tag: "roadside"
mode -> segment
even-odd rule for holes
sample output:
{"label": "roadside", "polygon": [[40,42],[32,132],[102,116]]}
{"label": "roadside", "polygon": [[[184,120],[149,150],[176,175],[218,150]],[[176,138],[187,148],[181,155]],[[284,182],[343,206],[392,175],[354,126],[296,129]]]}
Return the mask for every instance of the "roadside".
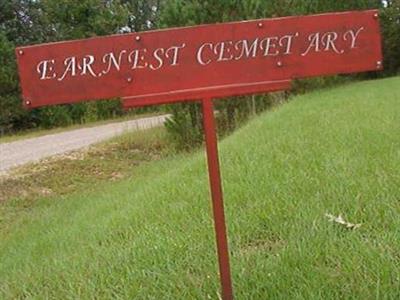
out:
{"label": "roadside", "polygon": [[100,142],[115,136],[120,135],[127,131],[131,131],[147,129],[159,126],[163,124],[168,115],[162,115],[121,122],[108,124],[94,127],[84,128],[32,138],[22,140],[13,142],[0,144],[0,173],[6,172],[12,168],[31,162],[35,162],[50,156],[66,153],[70,151],[77,150],[88,146],[92,144]]}
{"label": "roadside", "polygon": [[[114,181],[133,176],[134,170],[146,163],[164,158],[174,152],[166,136],[166,131],[164,127],[157,127],[140,131],[126,133],[100,143],[78,150],[44,159],[37,163],[31,163],[14,169],[6,174],[0,175],[0,203],[9,200],[18,202],[19,205],[10,205],[8,209],[30,207],[32,202],[41,197],[58,195],[59,196],[79,191],[93,185],[94,186],[106,181]],[[1,210],[7,208],[0,206],[0,222],[2,215]]]}
{"label": "roadside", "polygon": [[0,135],[0,144],[13,142],[25,139],[33,138],[47,135],[52,134],[60,133],[73,130],[84,128],[88,128],[115,123],[125,122],[144,118],[158,116],[163,115],[166,113],[155,112],[150,113],[146,113],[134,115],[126,115],[116,118],[97,121],[82,123],[84,124],[75,124],[61,127],[57,127],[48,129],[43,129],[37,128],[18,132],[11,135],[8,134],[4,135]]}

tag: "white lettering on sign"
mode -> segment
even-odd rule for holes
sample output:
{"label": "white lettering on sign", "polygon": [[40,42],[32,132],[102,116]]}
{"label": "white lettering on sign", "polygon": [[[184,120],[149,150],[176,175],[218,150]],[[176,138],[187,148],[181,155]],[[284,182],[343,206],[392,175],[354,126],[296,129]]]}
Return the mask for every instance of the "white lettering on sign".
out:
{"label": "white lettering on sign", "polygon": [[259,40],[259,37],[252,42],[250,46],[249,47],[249,42],[246,40],[241,40],[235,43],[235,49],[236,51],[240,51],[240,54],[234,58],[236,59],[234,60],[240,60],[244,55],[246,58],[250,58],[250,57],[254,58],[256,57]]}
{"label": "white lettering on sign", "polygon": [[120,71],[122,59],[123,57],[127,52],[126,50],[123,50],[119,52],[118,58],[118,60],[113,52],[108,53],[104,55],[102,60],[104,64],[107,64],[107,68],[101,72],[104,74],[108,74],[113,66],[117,71]]}
{"label": "white lettering on sign", "polygon": [[186,44],[184,43],[180,46],[173,46],[166,50],[165,52],[165,56],[168,58],[170,58],[171,57],[169,53],[173,52],[172,53],[172,61],[171,66],[175,66],[178,65],[178,59],[180,50],[186,47]]}
{"label": "white lettering on sign", "polygon": [[306,56],[313,48],[314,50],[312,51],[316,52],[320,52],[320,33],[318,32],[319,33],[310,34],[309,38],[308,36],[308,41],[310,42],[308,47],[306,51],[301,54],[302,56]]}
{"label": "white lettering on sign", "polygon": [[263,56],[276,56],[280,53],[279,52],[277,49],[278,37],[267,37],[260,42],[260,46],[261,50],[264,50]]}
{"label": "white lettering on sign", "polygon": [[95,61],[95,57],[92,55],[88,55],[83,58],[83,60],[82,65],[80,65],[78,66],[81,71],[80,75],[86,75],[88,71],[93,77],[97,77],[96,73],[93,71],[92,66]]}
{"label": "white lettering on sign", "polygon": [[53,59],[49,60],[46,60],[39,62],[36,69],[40,76],[40,80],[51,79],[55,78],[57,76],[54,72],[54,68],[55,60]]}
{"label": "white lettering on sign", "polygon": [[218,57],[217,60],[218,62],[225,61],[229,61],[233,59],[234,57],[232,53],[231,46],[232,48],[233,42],[231,41],[226,41],[228,42],[223,42],[217,43],[214,47],[214,52],[217,56]]}
{"label": "white lettering on sign", "polygon": [[212,47],[214,46],[210,43],[206,43],[202,45],[201,45],[198,50],[197,53],[197,62],[201,65],[206,65],[210,64],[212,60],[209,57],[206,61],[205,59],[204,61],[203,52],[207,46],[210,49],[214,48]]}
{"label": "white lettering on sign", "polygon": [[337,54],[343,54],[345,51],[345,49],[340,49],[338,45],[342,42],[346,42],[350,41],[350,45],[346,43],[347,50],[350,50],[356,48],[356,43],[360,33],[364,30],[364,27],[360,27],[358,30],[352,29],[346,31],[339,39],[339,34],[333,31],[324,33],[318,32],[310,34],[308,38],[309,43],[307,49],[300,55],[305,56],[311,52],[315,52],[315,53],[323,51],[324,52],[332,51]]}
{"label": "white lettering on sign", "polygon": [[131,69],[140,69],[147,68],[148,64],[145,60],[145,54],[147,53],[147,49],[141,49],[139,50],[135,50],[131,52],[128,56],[128,62],[131,63],[132,63]]}
{"label": "white lettering on sign", "polygon": [[165,52],[165,49],[163,48],[159,48],[154,51],[154,57],[157,61],[158,65],[150,64],[150,69],[154,70],[158,70],[159,69],[163,66],[164,62],[162,58],[162,54],[163,56]]}
{"label": "white lettering on sign", "polygon": [[285,50],[283,54],[287,55],[293,53],[291,52],[293,40],[294,38],[299,36],[299,33],[297,32],[294,34],[282,36],[279,40],[279,46],[283,47],[286,46]]}
{"label": "white lettering on sign", "polygon": [[350,48],[352,49],[356,48],[356,41],[358,37],[358,36],[364,29],[364,27],[360,27],[357,31],[353,30],[349,30],[346,32],[345,33],[343,37],[346,42],[350,36],[351,41],[351,45]]}
{"label": "white lettering on sign", "polygon": [[333,50],[335,53],[340,54],[341,54],[345,51],[343,50],[338,50],[335,43],[337,41],[338,35],[336,32],[326,32],[322,37],[322,44],[325,46],[324,51],[328,51]]}
{"label": "white lettering on sign", "polygon": [[101,77],[115,72],[138,71],[144,69],[155,71],[166,68],[180,67],[182,54],[187,59],[191,57],[198,66],[210,66],[217,63],[236,62],[253,59],[262,58],[267,60],[276,57],[296,55],[303,57],[327,52],[341,55],[357,48],[360,36],[365,31],[365,27],[343,29],[341,32],[335,31],[313,32],[301,35],[298,31],[280,35],[268,36],[261,36],[251,39],[228,40],[211,42],[207,41],[190,49],[195,48],[195,52],[189,57],[186,42],[154,49],[143,48],[131,49],[121,49],[117,51],[109,51],[98,57],[89,53],[80,57],[73,56],[64,58],[62,62],[55,59],[46,59],[39,62],[35,67],[40,80],[56,80],[61,81],[82,76]]}
{"label": "white lettering on sign", "polygon": [[76,57],[69,57],[64,60],[64,64],[66,67],[63,74],[59,79],[58,77],[58,81],[62,81],[67,75],[69,73],[71,74],[71,78],[72,77],[76,76]]}

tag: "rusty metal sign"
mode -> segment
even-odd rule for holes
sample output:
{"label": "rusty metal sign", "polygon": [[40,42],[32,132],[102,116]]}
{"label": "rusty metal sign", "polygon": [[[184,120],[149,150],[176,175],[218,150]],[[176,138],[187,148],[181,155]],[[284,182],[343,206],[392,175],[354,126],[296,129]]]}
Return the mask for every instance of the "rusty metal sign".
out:
{"label": "rusty metal sign", "polygon": [[376,70],[382,69],[381,41],[378,11],[370,10],[250,21],[172,29],[88,39],[17,48],[16,52],[25,107],[32,108],[41,106],[117,97],[123,97],[125,108],[183,101],[202,101],[203,117],[209,175],[223,300],[233,299],[228,247],[218,155],[216,131],[213,110],[213,98],[275,91],[289,89],[292,79],[305,77]]}
{"label": "rusty metal sign", "polygon": [[335,13],[307,16],[278,18],[152,31],[134,34],[118,35],[16,48],[24,104],[32,108],[45,105],[58,104],[115,97],[132,97],[129,103],[134,105],[134,100],[169,95],[167,102],[185,99],[192,92],[192,97],[205,89],[227,86],[234,88],[244,85],[248,86],[271,82],[321,75],[356,72],[380,69],[382,60],[380,31],[377,11],[367,11]]}

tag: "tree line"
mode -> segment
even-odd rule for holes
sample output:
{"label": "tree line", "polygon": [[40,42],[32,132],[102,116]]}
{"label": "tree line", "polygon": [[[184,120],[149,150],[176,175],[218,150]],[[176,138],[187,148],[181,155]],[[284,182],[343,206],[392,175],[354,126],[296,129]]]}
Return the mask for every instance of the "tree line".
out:
{"label": "tree line", "polygon": [[[366,74],[349,76],[338,76],[300,81],[295,83],[295,92],[302,92],[318,87],[331,85],[350,78],[370,78],[394,75],[400,73],[400,0],[339,0],[335,1],[327,0],[210,0],[206,1],[194,0],[17,0],[2,0],[0,4],[0,133],[8,133],[31,128],[47,128],[110,118],[123,115],[119,99],[117,99],[41,108],[27,111],[22,108],[14,50],[16,46],[83,38],[120,33],[136,32],[155,29],[261,18],[311,14],[325,12],[379,8],[381,12],[381,21],[384,43],[385,71],[379,74],[372,72]],[[221,132],[228,132],[250,116],[266,109],[276,102],[284,101],[287,94],[281,93],[276,95],[240,97],[227,101],[221,101],[217,103],[219,125]],[[172,111],[173,117],[166,126],[179,148],[188,148],[202,141],[201,109],[197,104],[179,104],[160,109]],[[149,108],[155,110],[161,108]]]}

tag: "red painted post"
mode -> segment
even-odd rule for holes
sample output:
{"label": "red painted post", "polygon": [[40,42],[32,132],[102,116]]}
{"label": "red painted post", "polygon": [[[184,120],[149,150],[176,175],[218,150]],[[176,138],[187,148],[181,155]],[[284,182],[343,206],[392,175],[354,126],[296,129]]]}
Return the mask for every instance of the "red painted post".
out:
{"label": "red painted post", "polygon": [[220,276],[222,291],[222,298],[225,300],[233,300],[233,294],[230,269],[228,245],[227,239],[222,191],[218,154],[217,139],[213,107],[213,102],[212,98],[206,98],[202,100],[203,114],[203,118],[207,155],[209,178],[211,191],[214,220],[218,257]]}

